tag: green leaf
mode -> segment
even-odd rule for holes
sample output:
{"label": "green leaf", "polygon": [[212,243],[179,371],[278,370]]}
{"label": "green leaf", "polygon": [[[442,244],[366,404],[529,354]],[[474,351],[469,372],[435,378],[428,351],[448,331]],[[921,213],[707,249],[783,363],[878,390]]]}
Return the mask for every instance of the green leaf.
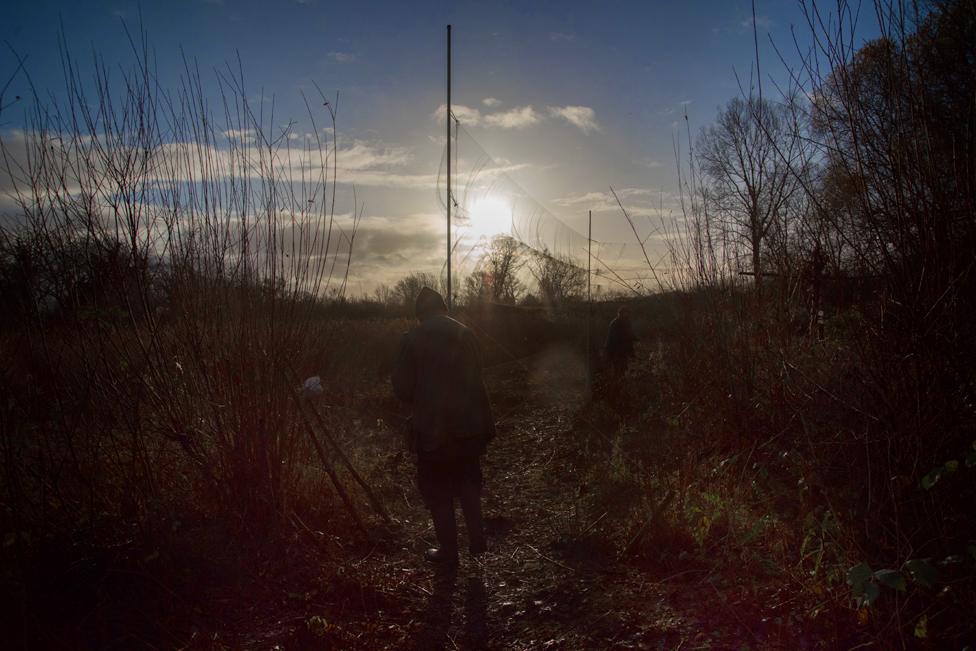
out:
{"label": "green leaf", "polygon": [[964,560],[963,556],[954,554],[946,557],[941,563],[943,565],[953,565],[962,564]]}
{"label": "green leaf", "polygon": [[875,582],[869,582],[864,587],[863,595],[856,596],[856,600],[858,607],[865,607],[869,606],[877,599],[880,594],[880,588]]}
{"label": "green leaf", "polygon": [[881,583],[889,587],[902,592],[906,591],[907,585],[904,575],[900,571],[889,569],[881,569],[874,573],[875,578]]}
{"label": "green leaf", "polygon": [[914,629],[914,636],[919,639],[924,639],[928,637],[928,622],[927,615],[922,615],[919,620],[918,620]]}
{"label": "green leaf", "polygon": [[903,569],[909,573],[916,583],[924,587],[931,588],[937,582],[939,575],[938,569],[925,559],[910,559],[903,564]]}
{"label": "green leaf", "polygon": [[862,563],[850,568],[847,574],[847,582],[851,587],[852,594],[859,608],[870,605],[877,598],[880,593],[880,589],[874,579],[874,573],[866,563]]}
{"label": "green leaf", "polygon": [[976,545],[971,544],[967,546],[967,550],[970,555],[975,562],[976,560]]}
{"label": "green leaf", "polygon": [[853,588],[851,589],[858,592],[863,590],[864,584],[871,580],[874,575],[873,570],[864,562],[850,568],[847,574],[847,584]]}
{"label": "green leaf", "polygon": [[944,466],[940,466],[933,469],[921,479],[921,485],[923,489],[930,490],[941,478],[944,471]]}
{"label": "green leaf", "polygon": [[957,471],[959,467],[959,461],[954,459],[946,462],[944,465],[945,470],[949,473],[953,473]]}
{"label": "green leaf", "polygon": [[965,464],[967,468],[971,468],[976,466],[976,450],[968,452],[965,460]]}

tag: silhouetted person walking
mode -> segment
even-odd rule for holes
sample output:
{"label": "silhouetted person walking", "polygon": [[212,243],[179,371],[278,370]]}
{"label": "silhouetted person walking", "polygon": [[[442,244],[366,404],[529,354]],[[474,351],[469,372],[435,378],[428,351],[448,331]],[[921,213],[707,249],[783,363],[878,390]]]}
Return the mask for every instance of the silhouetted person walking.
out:
{"label": "silhouetted person walking", "polygon": [[617,316],[610,322],[609,329],[604,348],[606,359],[615,376],[621,376],[625,374],[630,360],[634,355],[634,346],[635,338],[629,316],[629,311],[626,306],[622,306],[618,309]]}
{"label": "silhouetted person walking", "polygon": [[468,531],[470,553],[479,554],[486,550],[480,502],[482,481],[480,460],[495,432],[493,417],[481,372],[480,354],[476,338],[467,327],[449,317],[442,296],[425,286],[416,298],[416,315],[420,324],[404,335],[392,375],[392,383],[397,397],[411,405],[410,432],[417,456],[418,486],[432,517],[439,548],[426,550],[425,557],[432,562],[456,563],[458,551],[454,499],[459,498]]}

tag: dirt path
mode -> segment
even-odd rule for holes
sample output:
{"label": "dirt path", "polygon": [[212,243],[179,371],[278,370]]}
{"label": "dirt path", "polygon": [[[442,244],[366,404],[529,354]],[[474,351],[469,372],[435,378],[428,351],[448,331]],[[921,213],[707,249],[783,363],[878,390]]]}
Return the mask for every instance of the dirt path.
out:
{"label": "dirt path", "polygon": [[[412,461],[399,457],[394,470],[400,494],[391,502],[397,530],[366,548],[346,547],[333,540],[338,564],[321,563],[321,549],[293,559],[289,570],[279,570],[277,579],[260,579],[266,597],[253,599],[249,607],[239,608],[228,647],[284,648],[547,649],[797,649],[834,648],[820,635],[812,636],[797,627],[774,586],[756,587],[756,581],[700,559],[666,567],[639,567],[616,559],[623,542],[592,534],[597,528],[576,510],[581,486],[573,465],[580,452],[573,428],[573,405],[582,387],[559,367],[542,367],[530,373],[496,374],[488,379],[503,423],[485,461],[485,513],[490,552],[476,560],[463,553],[460,567],[449,572],[424,563],[421,550],[434,545],[433,531],[412,482]],[[462,550],[467,540],[459,513]]]}
{"label": "dirt path", "polygon": [[[435,543],[427,515],[410,485],[395,516],[404,526],[397,540],[374,548],[356,566],[357,582],[364,587],[356,606],[331,600],[329,610],[341,609],[334,628],[317,632],[338,644],[368,648],[473,648],[512,649],[651,648],[672,649],[697,636],[691,621],[670,607],[673,589],[616,562],[612,545],[603,549],[585,544],[573,534],[587,527],[576,510],[579,485],[572,466],[577,447],[572,437],[572,408],[582,390],[577,377],[567,379],[560,368],[540,368],[526,375],[518,372],[488,378],[494,395],[499,397],[500,431],[485,460],[485,513],[490,552],[477,561],[465,555],[456,571],[441,571],[422,562],[421,551]],[[309,642],[309,635],[302,631],[299,647]],[[463,548],[465,533],[459,516]]]}
{"label": "dirt path", "polygon": [[[435,543],[427,515],[415,497],[408,495],[412,508],[398,514],[403,520],[409,547],[374,552],[368,562],[373,570],[390,578],[399,576],[398,585],[406,603],[405,622],[396,622],[402,637],[389,641],[393,647],[530,649],[535,648],[673,648],[681,641],[677,619],[666,607],[666,596],[651,583],[616,566],[610,547],[605,550],[581,547],[570,535],[580,527],[576,510],[578,484],[572,471],[573,443],[571,406],[581,387],[576,383],[554,388],[556,369],[538,371],[528,376],[489,378],[495,395],[502,395],[499,434],[485,460],[485,513],[490,552],[476,561],[464,554],[457,571],[445,571],[425,565],[419,556],[422,549]],[[555,394],[562,397],[562,406],[548,399]],[[466,534],[460,517],[462,548]]]}

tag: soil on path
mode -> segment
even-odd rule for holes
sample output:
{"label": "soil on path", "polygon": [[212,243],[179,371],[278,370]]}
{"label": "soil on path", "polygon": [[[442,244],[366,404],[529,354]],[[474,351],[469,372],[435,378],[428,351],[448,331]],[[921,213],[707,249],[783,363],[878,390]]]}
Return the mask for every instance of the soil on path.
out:
{"label": "soil on path", "polygon": [[[490,551],[476,560],[463,553],[459,567],[445,570],[424,563],[421,551],[435,544],[429,519],[414,488],[412,460],[397,454],[387,465],[398,491],[389,496],[395,529],[371,543],[351,546],[334,539],[292,555],[286,567],[277,568],[225,599],[222,633],[211,631],[204,635],[209,646],[296,649],[313,648],[372,649],[798,649],[835,648],[823,626],[797,625],[781,588],[769,585],[757,589],[755,581],[700,558],[659,568],[618,559],[624,541],[607,539],[593,515],[579,512],[585,487],[575,469],[581,451],[573,423],[582,397],[581,375],[556,356],[536,361],[531,369],[498,369],[488,379],[501,426],[484,462],[484,506]],[[462,549],[467,538],[458,513]],[[321,554],[332,552],[330,562],[322,562]]]}

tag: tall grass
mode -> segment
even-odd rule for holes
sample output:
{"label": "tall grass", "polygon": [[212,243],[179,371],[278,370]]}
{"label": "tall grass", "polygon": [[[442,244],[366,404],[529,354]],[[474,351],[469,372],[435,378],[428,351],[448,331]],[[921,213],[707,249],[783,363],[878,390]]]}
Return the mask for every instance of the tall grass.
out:
{"label": "tall grass", "polygon": [[[856,7],[803,2],[812,52],[800,52],[801,66],[786,71],[792,83],[781,101],[791,117],[790,140],[804,143],[800,163],[766,131],[759,113],[754,128],[768,137],[777,163],[787,165],[800,189],[779,219],[786,225],[761,244],[776,273],[749,289],[754,279],[740,274],[755,242],[727,225],[735,218],[716,196],[716,179],[698,163],[699,140],[681,163],[682,212],[666,224],[672,267],[680,271],[668,278],[677,309],[649,383],[655,394],[636,418],[644,435],[674,448],[651,490],[658,496],[669,483],[685,494],[671,507],[670,520],[703,542],[702,517],[713,523],[717,513],[739,529],[723,527],[721,539],[762,545],[765,555],[816,603],[827,593],[835,606],[856,605],[846,578],[848,569],[864,561],[873,568],[893,568],[907,583],[895,590],[873,577],[880,596],[861,616],[892,640],[907,644],[919,622],[942,641],[962,641],[971,630],[964,610],[973,593],[972,522],[966,515],[973,483],[961,459],[971,454],[974,346],[966,333],[973,317],[974,161],[973,67],[958,68],[958,61],[971,61],[976,17],[969,2],[940,2],[924,7],[895,1],[874,3],[882,39],[859,48],[854,42]],[[928,559],[942,574],[934,589],[903,564],[913,559]],[[757,538],[745,511],[768,532]],[[655,458],[648,453],[621,456],[632,461]]]}
{"label": "tall grass", "polygon": [[360,212],[341,220],[336,214],[336,104],[322,97],[307,102],[310,133],[281,126],[271,98],[253,100],[240,65],[215,71],[212,83],[188,59],[176,88],[162,87],[146,35],[130,38],[133,65],[117,73],[96,57],[89,77],[61,47],[66,82],[59,100],[31,96],[26,130],[6,133],[1,150],[18,212],[0,234],[4,303],[9,308],[2,334],[4,407],[0,485],[5,506],[2,525],[21,549],[44,537],[83,535],[93,540],[139,535],[152,537],[194,520],[215,522],[230,531],[257,533],[283,520],[296,506],[308,477],[307,433],[296,409],[297,376],[312,372],[331,342],[315,329],[318,300],[343,294]]}

